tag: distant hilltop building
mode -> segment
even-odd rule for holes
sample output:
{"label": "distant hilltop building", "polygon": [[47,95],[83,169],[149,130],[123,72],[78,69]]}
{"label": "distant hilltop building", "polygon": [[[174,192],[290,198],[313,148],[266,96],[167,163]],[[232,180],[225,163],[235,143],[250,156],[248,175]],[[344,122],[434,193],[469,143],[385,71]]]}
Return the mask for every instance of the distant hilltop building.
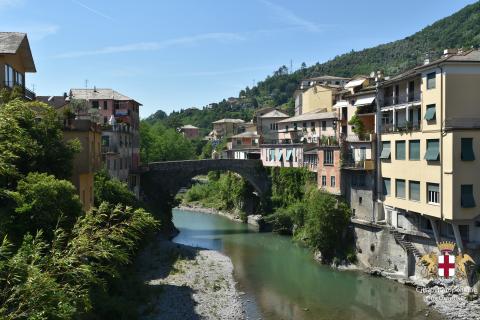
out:
{"label": "distant hilltop building", "polygon": [[245,121],[241,119],[231,119],[225,118],[212,122],[213,126],[213,129],[206,138],[209,140],[219,140],[224,137],[228,137],[245,131]]}
{"label": "distant hilltop building", "polygon": [[195,139],[199,137],[199,128],[195,126],[191,125],[185,125],[179,128],[179,132],[182,133],[185,138],[190,139]]}

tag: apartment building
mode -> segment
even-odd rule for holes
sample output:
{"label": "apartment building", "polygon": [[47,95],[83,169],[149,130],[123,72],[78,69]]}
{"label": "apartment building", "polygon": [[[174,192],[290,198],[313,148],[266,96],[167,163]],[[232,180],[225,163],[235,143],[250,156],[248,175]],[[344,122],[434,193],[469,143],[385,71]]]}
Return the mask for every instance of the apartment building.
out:
{"label": "apartment building", "polygon": [[118,92],[112,89],[104,89],[95,88],[91,89],[70,89],[69,100],[76,100],[85,101],[91,110],[97,110],[102,129],[102,157],[103,163],[110,175],[127,184],[132,191],[139,197],[140,189],[140,180],[139,167],[140,163],[139,108],[142,105],[133,99]]}
{"label": "apartment building", "polygon": [[300,115],[312,112],[333,112],[333,106],[336,102],[335,99],[338,92],[342,90],[343,86],[341,84],[335,85],[322,82],[317,82],[313,81],[311,86],[301,86],[301,88],[294,93],[295,107],[295,115]]}
{"label": "apartment building", "polygon": [[480,50],[460,51],[447,49],[441,59],[434,61],[427,61],[422,65],[385,81],[381,85],[378,97],[381,108],[377,113],[379,133],[381,143],[379,179],[383,210],[378,218],[401,231],[432,239],[438,242],[445,239],[454,239],[461,251],[466,246],[477,246],[480,241],[480,233],[477,203],[480,199],[480,175],[478,159],[480,152],[480,114],[477,107],[480,96]]}
{"label": "apartment building", "polygon": [[229,119],[225,118],[212,122],[213,129],[206,138],[207,140],[216,141],[220,140],[225,137],[225,138],[245,131],[245,121],[241,119]]}
{"label": "apartment building", "polygon": [[84,210],[87,211],[94,205],[94,175],[101,167],[101,127],[97,122],[87,116],[74,114],[69,105],[70,101],[68,96],[65,94],[61,96],[37,96],[36,100],[47,104],[54,108],[58,114],[63,120],[63,132],[64,140],[67,141],[74,139],[78,139],[81,144],[81,149],[79,153],[75,154],[73,161],[73,171],[70,180],[76,188],[78,194]]}
{"label": "apartment building", "polygon": [[26,87],[26,73],[34,73],[36,70],[28,39],[26,33],[10,32],[0,32],[0,68],[4,71],[0,73],[0,89],[4,88],[11,89],[18,88],[23,94],[26,99],[30,100],[34,100],[35,96],[34,92]]}
{"label": "apartment building", "polygon": [[231,159],[245,160],[246,159],[260,159],[259,136],[256,131],[247,131],[227,138],[227,148],[228,158]]}
{"label": "apartment building", "polygon": [[286,119],[290,117],[283,112],[273,109],[268,112],[261,115],[257,115],[257,119],[256,128],[257,131],[261,137],[261,143],[271,144],[276,142],[279,138],[278,129],[278,122]]}

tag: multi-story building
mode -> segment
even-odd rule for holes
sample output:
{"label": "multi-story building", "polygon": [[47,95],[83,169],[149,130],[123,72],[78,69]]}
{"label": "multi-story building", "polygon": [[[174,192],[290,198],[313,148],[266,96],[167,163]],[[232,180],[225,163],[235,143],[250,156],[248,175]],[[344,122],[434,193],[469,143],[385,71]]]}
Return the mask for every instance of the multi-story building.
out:
{"label": "multi-story building", "polygon": [[185,125],[179,128],[180,133],[182,133],[185,138],[190,139],[195,139],[199,137],[199,128],[192,125]]}
{"label": "multi-story building", "polygon": [[378,98],[381,109],[377,113],[380,138],[379,191],[383,191],[381,195],[384,215],[379,215],[378,220],[383,220],[400,231],[437,242],[446,238],[454,239],[461,251],[465,246],[477,246],[480,241],[479,220],[477,204],[480,198],[480,172],[477,168],[480,146],[480,114],[478,108],[480,97],[480,50],[459,51],[446,50],[442,58],[425,64],[382,82]]}
{"label": "multi-story building", "polygon": [[206,139],[214,141],[220,140],[225,137],[226,138],[231,136],[245,131],[245,124],[244,120],[240,119],[227,119],[225,118],[212,122],[213,126],[213,130],[209,134]]}
{"label": "multi-story building", "polygon": [[350,80],[349,78],[333,76],[325,75],[323,76],[315,77],[301,80],[300,85],[300,89],[303,89],[302,90],[315,85],[317,84],[328,85],[344,86]]}
{"label": "multi-story building", "polygon": [[254,131],[245,131],[245,132],[232,136],[227,139],[227,151],[229,159],[239,159],[243,160],[248,159],[260,159],[260,155],[259,140],[260,136]]}
{"label": "multi-story building", "polygon": [[84,210],[87,211],[94,205],[93,201],[94,197],[94,175],[101,167],[101,129],[99,124],[88,117],[76,115],[69,108],[69,99],[66,94],[62,96],[36,96],[37,100],[52,106],[63,119],[63,130],[64,140],[67,141],[74,139],[78,139],[81,144],[81,149],[79,153],[75,154],[73,161],[73,171],[70,179],[76,188],[80,198]]}
{"label": "multi-story building", "polygon": [[257,116],[256,130],[261,137],[261,143],[269,144],[274,143],[279,140],[278,123],[280,121],[289,118],[289,116],[283,112],[273,109],[272,110],[264,114]]}
{"label": "multi-story building", "polygon": [[30,72],[35,73],[36,69],[26,33],[10,32],[0,32],[0,68],[4,71],[0,73],[0,88],[9,88],[7,89],[19,88],[23,93],[25,98],[31,100],[35,100],[35,94],[25,86],[25,74]]}
{"label": "multi-story building", "polygon": [[90,108],[94,110],[98,110],[100,121],[102,125],[102,156],[104,165],[110,175],[127,184],[137,197],[139,196],[140,177],[139,170],[140,161],[139,110],[141,104],[131,98],[111,89],[102,89],[94,88],[92,89],[71,89],[69,97],[72,100],[78,100],[85,101]]}
{"label": "multi-story building", "polygon": [[340,84],[333,84],[323,81],[308,81],[309,85],[301,85],[300,89],[294,92],[295,108],[295,115],[300,115],[306,113],[321,111],[326,112],[333,112],[333,106],[336,102],[336,96],[343,87],[343,83],[348,79],[340,78],[344,80],[334,80]]}

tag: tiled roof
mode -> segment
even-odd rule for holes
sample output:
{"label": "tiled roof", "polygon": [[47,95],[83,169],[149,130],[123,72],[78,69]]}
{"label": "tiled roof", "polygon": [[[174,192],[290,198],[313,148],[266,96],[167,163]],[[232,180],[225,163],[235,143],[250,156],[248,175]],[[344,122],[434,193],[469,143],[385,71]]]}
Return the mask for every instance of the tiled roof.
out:
{"label": "tiled roof", "polygon": [[27,72],[36,72],[35,64],[34,63],[28,40],[26,33],[12,32],[0,32],[0,54],[15,54],[20,53],[23,60],[24,65]]}
{"label": "tiled roof", "polygon": [[232,136],[232,138],[259,138],[259,135],[255,132],[248,131],[246,132],[245,132]]}
{"label": "tiled roof", "polygon": [[112,89],[102,88],[97,88],[93,89],[71,89],[70,92],[72,99],[96,100],[108,100],[113,99],[111,100],[126,101],[135,101],[135,100],[116,91]]}
{"label": "tiled roof", "polygon": [[311,113],[307,113],[289,118],[284,120],[279,121],[279,123],[284,123],[295,122],[312,120],[325,119],[330,119],[337,118],[337,113],[335,112],[309,112]]}
{"label": "tiled roof", "polygon": [[188,125],[190,124],[186,125],[185,125],[180,128],[183,129],[197,129],[199,128],[192,125]]}
{"label": "tiled roof", "polygon": [[68,104],[68,97],[62,96],[36,96],[36,100],[47,104],[51,106],[56,109],[60,108]]}
{"label": "tiled roof", "polygon": [[244,120],[238,119],[231,119],[225,118],[223,119],[222,119],[212,122],[213,124],[228,123],[244,123]]}
{"label": "tiled roof", "polygon": [[286,114],[277,110],[272,110],[272,111],[267,113],[264,115],[260,116],[260,118],[286,118],[290,117]]}

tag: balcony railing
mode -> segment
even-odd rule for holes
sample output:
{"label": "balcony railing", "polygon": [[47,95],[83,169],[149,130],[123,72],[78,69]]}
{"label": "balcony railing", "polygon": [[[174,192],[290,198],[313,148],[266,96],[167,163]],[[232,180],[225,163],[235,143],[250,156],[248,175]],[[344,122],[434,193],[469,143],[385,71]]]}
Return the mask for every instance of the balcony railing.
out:
{"label": "balcony railing", "polygon": [[13,90],[19,90],[19,92],[21,92],[26,99],[31,100],[35,100],[36,96],[36,94],[31,90],[24,86],[24,85],[16,83],[9,81],[4,81],[3,85],[5,86],[3,87]]}
{"label": "balcony railing", "polygon": [[391,106],[401,104],[416,102],[419,102],[421,98],[420,92],[419,91],[415,91],[412,93],[406,94],[402,94],[398,96],[394,97],[392,96],[388,96],[384,98],[384,105],[387,106]]}
{"label": "balcony railing", "polygon": [[404,132],[419,131],[421,130],[421,123],[420,121],[417,121],[413,122],[407,122],[403,124],[399,125],[387,124],[382,124],[382,133]]}
{"label": "balcony railing", "polygon": [[353,135],[347,135],[345,136],[345,140],[348,142],[371,142],[373,139],[374,134],[364,134],[363,136]]}
{"label": "balcony railing", "polygon": [[354,159],[349,159],[342,162],[342,167],[348,169],[354,169],[373,170],[374,168],[374,160],[368,159],[356,161],[352,160]]}

